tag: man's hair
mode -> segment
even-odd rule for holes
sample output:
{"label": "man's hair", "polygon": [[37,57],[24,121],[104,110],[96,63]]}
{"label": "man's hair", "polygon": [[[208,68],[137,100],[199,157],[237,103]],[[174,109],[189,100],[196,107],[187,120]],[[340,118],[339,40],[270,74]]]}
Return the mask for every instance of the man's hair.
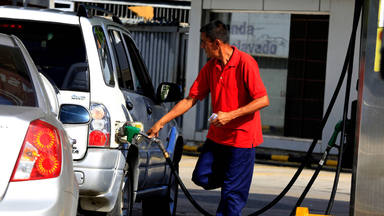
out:
{"label": "man's hair", "polygon": [[228,30],[227,26],[222,22],[219,20],[215,20],[201,27],[200,31],[201,33],[205,33],[208,38],[212,41],[218,39],[225,43],[228,43],[229,39]]}

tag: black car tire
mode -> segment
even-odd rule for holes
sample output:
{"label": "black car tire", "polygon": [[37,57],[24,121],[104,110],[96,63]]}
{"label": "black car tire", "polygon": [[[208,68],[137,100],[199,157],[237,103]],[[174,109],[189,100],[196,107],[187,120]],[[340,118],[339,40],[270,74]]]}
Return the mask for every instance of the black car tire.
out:
{"label": "black car tire", "polygon": [[[142,215],[145,216],[161,215],[162,216],[175,216],[176,214],[177,205],[178,193],[178,184],[173,174],[171,174],[169,185],[167,190],[166,197],[160,197],[156,199],[148,199],[142,200]],[[176,166],[177,170],[178,172],[178,166]]]}
{"label": "black car tire", "polygon": [[130,216],[132,215],[133,207],[133,194],[132,183],[131,178],[129,174],[127,174],[124,179],[125,184],[122,186],[122,190],[120,190],[117,201],[116,202],[114,207],[111,212],[107,213],[107,216]]}

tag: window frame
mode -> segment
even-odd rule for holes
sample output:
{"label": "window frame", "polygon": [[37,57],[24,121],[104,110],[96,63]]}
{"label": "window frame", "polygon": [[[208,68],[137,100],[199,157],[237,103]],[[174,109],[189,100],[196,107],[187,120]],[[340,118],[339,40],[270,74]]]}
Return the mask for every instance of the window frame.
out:
{"label": "window frame", "polygon": [[[118,84],[119,88],[125,90],[130,91],[134,91],[135,89],[135,82],[133,79],[132,72],[132,68],[130,60],[130,58],[126,49],[124,42],[122,38],[121,32],[119,28],[112,27],[108,27],[107,32],[108,30],[108,34],[111,44],[111,49],[113,50],[114,58],[116,62],[116,69]],[[128,87],[124,81],[124,76],[123,72],[121,68],[120,55],[118,55],[115,45],[115,38],[116,40],[114,33],[118,34],[122,42],[122,47],[125,54],[126,61],[128,65],[129,70],[128,72],[131,80],[131,84],[132,88],[128,88]],[[121,83],[120,81],[121,78]]]}
{"label": "window frame", "polygon": [[[135,42],[132,38],[130,34],[130,33],[124,31],[122,32],[123,36],[123,40],[125,44],[126,49],[130,59],[133,72],[137,78],[140,82],[142,86],[146,86],[146,88],[143,88],[143,91],[138,91],[136,88],[135,91],[136,93],[141,94],[150,98],[156,101],[155,92],[153,85],[146,66],[144,62],[141,54],[137,47]],[[138,68],[141,72],[137,73],[136,74],[137,68],[134,68],[132,61],[132,58],[135,58],[137,60]]]}
{"label": "window frame", "polygon": [[96,28],[100,28],[101,29],[106,42],[106,46],[107,54],[109,57],[108,65],[112,71],[110,71],[110,83],[107,83],[105,75],[103,66],[101,61],[101,57],[99,51],[98,52],[99,61],[100,65],[103,75],[103,79],[105,84],[110,87],[114,87],[116,85],[115,78],[114,69],[115,71],[115,66],[112,60],[113,58],[111,54],[111,49],[108,41],[108,37],[106,35],[105,29],[100,25],[96,25],[92,27],[92,31],[95,37],[96,49],[99,50],[97,47],[97,38],[95,34],[95,30]]}

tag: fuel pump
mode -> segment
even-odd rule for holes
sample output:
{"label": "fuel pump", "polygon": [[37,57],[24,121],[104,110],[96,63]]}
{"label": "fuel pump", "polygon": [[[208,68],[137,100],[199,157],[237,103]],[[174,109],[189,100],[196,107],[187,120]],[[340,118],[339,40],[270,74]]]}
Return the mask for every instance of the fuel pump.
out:
{"label": "fuel pump", "polygon": [[384,25],[384,0],[365,0],[362,21],[360,56],[359,84],[357,110],[356,127],[356,149],[352,173],[352,179],[350,209],[351,215],[360,216],[383,215],[384,209],[383,203],[384,201],[384,183],[383,179],[384,167],[384,135],[383,131],[384,125],[384,92],[383,67],[379,68],[377,66],[384,63],[383,55],[380,56],[380,49],[383,49],[382,37]]}

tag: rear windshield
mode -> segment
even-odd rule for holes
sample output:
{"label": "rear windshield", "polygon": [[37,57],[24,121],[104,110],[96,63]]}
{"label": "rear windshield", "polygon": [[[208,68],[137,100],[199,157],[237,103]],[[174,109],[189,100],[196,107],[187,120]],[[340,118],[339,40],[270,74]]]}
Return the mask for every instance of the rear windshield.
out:
{"label": "rear windshield", "polygon": [[29,73],[30,73],[26,66],[23,56],[21,52],[18,48],[0,45],[0,105],[30,106],[37,106],[36,96]]}
{"label": "rear windshield", "polygon": [[8,34],[12,34],[18,36],[23,42],[33,59],[38,69],[52,82],[61,90],[68,90],[89,92],[89,79],[88,64],[86,59],[84,42],[81,31],[79,26],[73,25],[53,23],[33,21],[10,20],[6,19],[0,19],[0,32]]}

